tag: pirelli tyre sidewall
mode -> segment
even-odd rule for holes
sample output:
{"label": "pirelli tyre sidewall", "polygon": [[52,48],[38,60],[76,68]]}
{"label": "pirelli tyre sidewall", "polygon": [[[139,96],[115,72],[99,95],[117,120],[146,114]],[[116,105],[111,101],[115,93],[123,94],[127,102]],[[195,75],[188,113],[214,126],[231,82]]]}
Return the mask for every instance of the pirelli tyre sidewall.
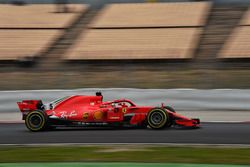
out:
{"label": "pirelli tyre sidewall", "polygon": [[45,129],[47,126],[47,118],[44,112],[40,111],[34,111],[30,112],[27,116],[25,120],[25,124],[27,128],[31,131],[35,132],[45,130]]}
{"label": "pirelli tyre sidewall", "polygon": [[169,121],[169,116],[167,112],[163,109],[159,108],[155,108],[150,111],[149,112],[147,116],[147,121],[149,126],[153,129],[161,129],[165,127]]}

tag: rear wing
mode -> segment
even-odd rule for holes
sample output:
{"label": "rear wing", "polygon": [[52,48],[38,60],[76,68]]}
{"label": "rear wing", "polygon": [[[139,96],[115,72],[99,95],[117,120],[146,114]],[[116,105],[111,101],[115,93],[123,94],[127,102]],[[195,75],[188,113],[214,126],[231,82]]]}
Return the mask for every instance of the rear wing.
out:
{"label": "rear wing", "polygon": [[24,100],[20,102],[17,102],[17,104],[21,112],[28,112],[36,110],[43,110],[43,104],[41,100]]}

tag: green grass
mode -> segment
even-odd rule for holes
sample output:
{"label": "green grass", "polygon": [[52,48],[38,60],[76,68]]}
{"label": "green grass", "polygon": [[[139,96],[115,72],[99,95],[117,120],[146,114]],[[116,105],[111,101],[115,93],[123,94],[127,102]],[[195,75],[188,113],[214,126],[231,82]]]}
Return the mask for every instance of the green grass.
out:
{"label": "green grass", "polygon": [[77,162],[79,163],[6,163],[0,164],[0,167],[45,167],[43,166],[52,167],[59,167],[57,166],[64,167],[107,167],[245,167],[247,166],[239,165],[218,165],[200,164],[187,164],[169,163],[102,163],[82,163]]}
{"label": "green grass", "polygon": [[0,149],[0,163],[27,162],[127,162],[168,163],[179,163],[212,164],[250,164],[250,148],[218,148],[204,147],[200,148],[192,147],[166,147],[138,146],[73,146],[61,147],[57,146],[43,147],[26,147],[2,146]]}

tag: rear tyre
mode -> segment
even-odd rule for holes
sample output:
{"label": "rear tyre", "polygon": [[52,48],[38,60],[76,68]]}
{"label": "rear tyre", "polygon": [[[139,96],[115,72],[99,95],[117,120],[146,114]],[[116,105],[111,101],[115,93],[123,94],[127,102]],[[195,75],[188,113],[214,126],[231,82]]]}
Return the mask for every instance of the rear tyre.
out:
{"label": "rear tyre", "polygon": [[28,129],[33,132],[41,131],[46,129],[47,125],[47,118],[45,114],[46,113],[44,113],[40,111],[33,111],[31,112],[27,115],[27,116],[25,120],[25,124]]}
{"label": "rear tyre", "polygon": [[150,111],[149,112],[147,116],[147,121],[150,128],[155,129],[161,129],[163,128],[168,124],[169,120],[169,116],[167,112],[160,108],[155,108]]}

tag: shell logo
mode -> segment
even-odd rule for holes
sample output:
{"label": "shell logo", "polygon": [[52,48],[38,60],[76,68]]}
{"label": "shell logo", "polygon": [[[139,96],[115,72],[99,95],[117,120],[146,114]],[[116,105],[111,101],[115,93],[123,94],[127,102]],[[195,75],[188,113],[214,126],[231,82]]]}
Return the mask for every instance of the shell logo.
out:
{"label": "shell logo", "polygon": [[93,119],[99,120],[103,118],[103,113],[100,111],[96,111],[93,116],[95,118]]}

